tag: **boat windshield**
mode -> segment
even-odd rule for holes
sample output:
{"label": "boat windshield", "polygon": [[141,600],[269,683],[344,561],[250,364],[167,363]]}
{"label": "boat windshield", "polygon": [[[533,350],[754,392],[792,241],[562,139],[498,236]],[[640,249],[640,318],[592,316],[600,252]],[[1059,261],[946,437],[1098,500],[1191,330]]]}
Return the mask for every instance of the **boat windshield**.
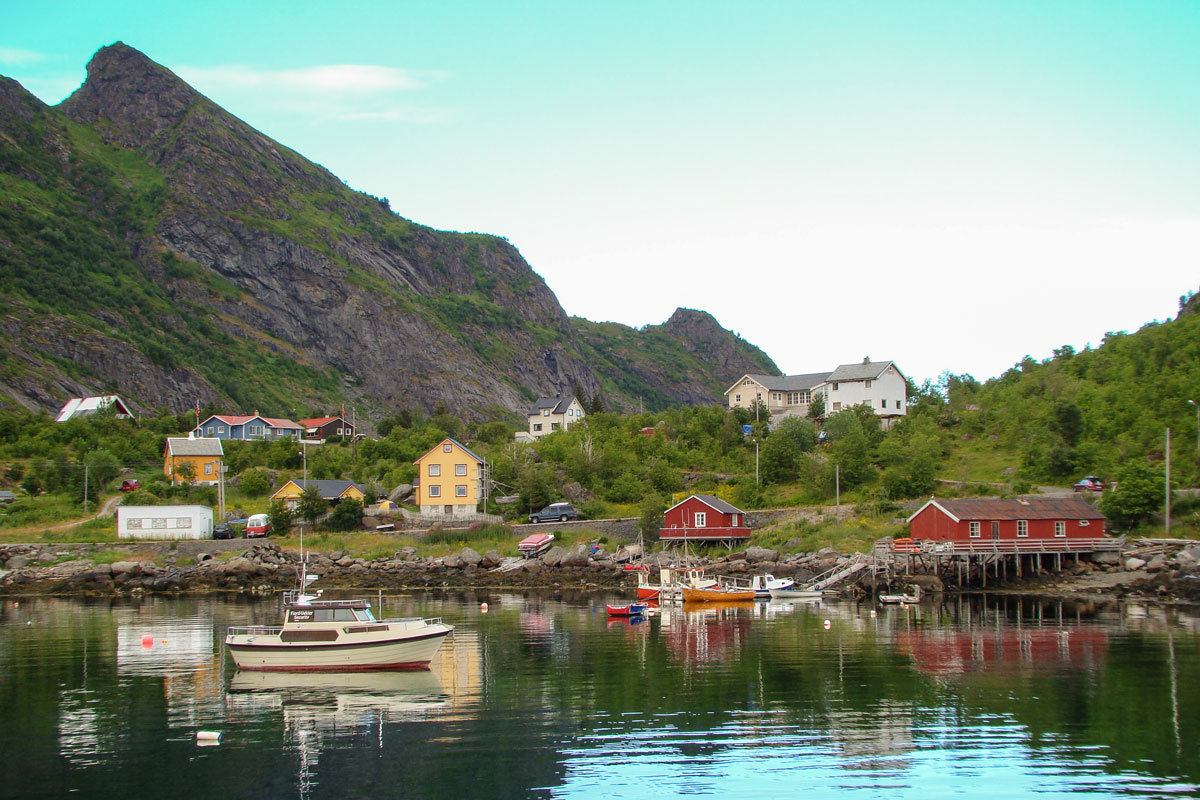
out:
{"label": "boat windshield", "polygon": [[358,621],[368,622],[375,621],[375,618],[369,608],[355,610]]}

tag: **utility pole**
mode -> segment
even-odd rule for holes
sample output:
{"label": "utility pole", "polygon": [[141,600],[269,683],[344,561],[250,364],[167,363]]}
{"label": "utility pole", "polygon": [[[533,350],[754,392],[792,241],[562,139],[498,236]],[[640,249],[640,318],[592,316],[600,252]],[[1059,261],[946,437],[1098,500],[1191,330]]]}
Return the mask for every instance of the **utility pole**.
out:
{"label": "utility pole", "polygon": [[759,475],[759,443],[757,437],[752,441],[754,441],[756,449],[755,466],[756,483],[756,487],[760,486]]}
{"label": "utility pole", "polygon": [[840,465],[835,463],[835,505],[840,508]]}
{"label": "utility pole", "polygon": [[1195,400],[1189,399],[1187,402],[1196,408],[1197,414],[1197,468],[1198,472],[1197,479],[1197,483],[1200,484],[1200,405]]}
{"label": "utility pole", "polygon": [[1165,458],[1166,470],[1164,491],[1165,489],[1165,534],[1168,539],[1170,536],[1170,527],[1171,523],[1170,512],[1171,491],[1170,486],[1170,428],[1166,428],[1166,441]]}
{"label": "utility pole", "polygon": [[88,500],[89,467],[85,463],[85,477],[84,488],[83,509],[85,513],[87,512]]}

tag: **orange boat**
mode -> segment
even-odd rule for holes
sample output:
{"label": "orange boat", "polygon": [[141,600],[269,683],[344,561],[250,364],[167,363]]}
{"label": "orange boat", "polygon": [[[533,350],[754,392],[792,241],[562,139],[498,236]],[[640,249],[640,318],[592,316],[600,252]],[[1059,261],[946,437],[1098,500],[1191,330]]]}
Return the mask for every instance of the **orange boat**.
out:
{"label": "orange boat", "polygon": [[713,602],[752,601],[756,598],[754,589],[738,590],[719,588],[705,588],[701,589],[684,586],[682,592],[684,602]]}

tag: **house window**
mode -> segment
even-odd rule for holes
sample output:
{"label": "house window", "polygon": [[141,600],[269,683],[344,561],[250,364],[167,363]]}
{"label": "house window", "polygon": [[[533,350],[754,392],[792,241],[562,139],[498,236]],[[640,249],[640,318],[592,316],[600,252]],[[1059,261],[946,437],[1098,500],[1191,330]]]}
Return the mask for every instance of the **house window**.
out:
{"label": "house window", "polygon": [[841,408],[841,403],[839,402],[834,402],[833,405],[833,411],[839,411]]}
{"label": "house window", "polygon": [[695,512],[694,519],[694,525],[697,527],[704,527],[706,524],[706,512]]}
{"label": "house window", "polygon": [[455,476],[467,476],[467,464],[455,464]]}
{"label": "house window", "polygon": [[882,399],[884,400],[881,400],[881,408],[886,409],[887,407],[887,403],[886,399]]}
{"label": "house window", "polygon": [[435,477],[440,476],[440,464],[432,463],[428,465],[428,475],[431,477]]}
{"label": "house window", "polygon": [[217,430],[218,433],[224,433],[225,431],[225,427],[223,426],[219,426]]}
{"label": "house window", "polygon": [[969,522],[969,538],[981,538],[981,523],[977,521]]}
{"label": "house window", "polygon": [[452,452],[453,448],[451,444],[447,443],[443,445],[443,452],[448,453]]}
{"label": "house window", "polygon": [[752,380],[750,379],[745,379],[742,383],[742,385],[750,385],[752,384]]}
{"label": "house window", "polygon": [[739,514],[731,514],[731,527],[739,527]]}
{"label": "house window", "polygon": [[204,464],[204,475],[211,475],[213,472],[213,464],[210,462]]}
{"label": "house window", "polygon": [[1083,520],[1079,520],[1079,526],[1082,527],[1086,527],[1090,525],[1090,521],[1085,519]]}
{"label": "house window", "polygon": [[552,431],[559,430],[560,428],[560,423],[555,422],[551,422],[551,429]]}
{"label": "house window", "polygon": [[783,396],[781,392],[772,392],[772,399],[776,402],[782,402]]}
{"label": "house window", "polygon": [[215,430],[213,426],[209,426],[207,429],[207,433],[210,437],[211,436],[215,433]]}
{"label": "house window", "polygon": [[839,388],[839,384],[835,382],[835,383],[832,384],[832,390],[837,392]]}
{"label": "house window", "polygon": [[441,489],[440,485],[430,485],[428,488],[428,496],[432,498],[433,497],[440,497],[441,495],[440,489]]}
{"label": "house window", "polygon": [[762,393],[758,392],[757,394],[756,392],[756,400],[761,401],[762,397]]}
{"label": "house window", "polygon": [[1066,537],[1066,525],[1065,521],[1055,521],[1054,535],[1057,537]]}
{"label": "house window", "polygon": [[532,425],[535,432],[539,432],[543,430],[543,425],[540,423],[536,423]]}
{"label": "house window", "polygon": [[800,392],[793,392],[788,394],[787,404],[794,405],[800,402]]}
{"label": "house window", "polygon": [[1024,538],[1028,537],[1028,520],[1017,520],[1017,538]]}
{"label": "house window", "polygon": [[548,417],[550,414],[550,410],[548,409],[543,409],[542,411],[542,415]]}
{"label": "house window", "polygon": [[735,395],[735,402],[741,402],[741,395],[739,394],[737,395]]}
{"label": "house window", "polygon": [[870,380],[866,380],[865,383],[865,388],[869,390],[872,386],[872,381]]}
{"label": "house window", "polygon": [[457,497],[467,497],[467,485],[456,485],[455,489],[455,493]]}

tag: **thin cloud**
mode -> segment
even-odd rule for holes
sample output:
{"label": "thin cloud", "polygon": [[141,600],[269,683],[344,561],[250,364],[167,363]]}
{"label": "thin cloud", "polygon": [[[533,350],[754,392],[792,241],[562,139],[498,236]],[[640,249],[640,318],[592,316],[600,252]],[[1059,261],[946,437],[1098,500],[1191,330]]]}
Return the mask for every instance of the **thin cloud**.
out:
{"label": "thin cloud", "polygon": [[424,89],[434,80],[444,77],[443,73],[371,65],[339,64],[280,70],[264,69],[242,65],[222,65],[210,67],[183,67],[177,71],[191,82],[202,85],[235,89],[262,89],[290,94],[331,94],[380,95]]}
{"label": "thin cloud", "polygon": [[46,58],[43,54],[32,51],[14,48],[0,47],[0,63],[19,65],[24,65],[39,62]]}

